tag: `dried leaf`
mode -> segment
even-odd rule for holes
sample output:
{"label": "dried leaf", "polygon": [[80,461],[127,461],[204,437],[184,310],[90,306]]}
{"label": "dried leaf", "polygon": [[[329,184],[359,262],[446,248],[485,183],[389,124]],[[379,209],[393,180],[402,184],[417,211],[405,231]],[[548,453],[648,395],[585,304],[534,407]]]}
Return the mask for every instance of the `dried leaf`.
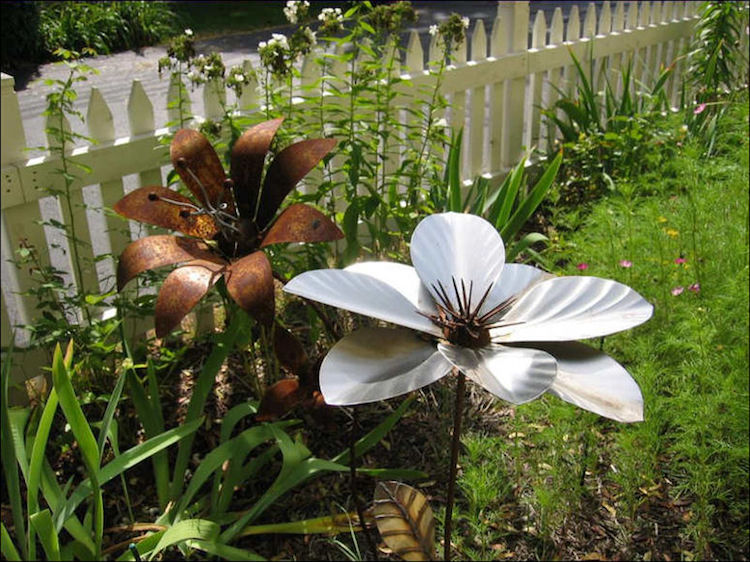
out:
{"label": "dried leaf", "polygon": [[195,259],[205,259],[219,262],[217,258],[213,255],[209,246],[198,240],[170,235],[155,235],[136,240],[127,246],[123,252],[118,263],[117,278],[118,292],[132,279],[144,271],[167,265],[185,262]]}
{"label": "dried leaf", "polygon": [[234,185],[235,198],[240,216],[244,218],[253,218],[257,201],[265,159],[272,141],[284,118],[279,118],[261,123],[244,132],[233,146],[231,157],[231,175]]}
{"label": "dried leaf", "polygon": [[155,327],[157,337],[162,338],[178,325],[188,312],[193,308],[220,277],[225,265],[206,260],[195,260],[173,270],[165,280],[159,292],[155,308]]}
{"label": "dried leaf", "polygon": [[204,239],[213,239],[219,231],[213,217],[207,214],[196,214],[196,205],[188,198],[169,188],[158,186],[147,186],[135,190],[118,201],[113,208],[117,213],[127,218],[150,224],[171,230],[175,230],[184,234]]}
{"label": "dried leaf", "polygon": [[310,139],[290,145],[279,153],[270,165],[265,177],[257,213],[256,222],[261,230],[265,228],[274,216],[283,200],[296,185],[336,144],[336,139]]}
{"label": "dried leaf", "polygon": [[404,560],[413,561],[435,560],[434,544],[435,536],[435,526],[433,514],[426,497],[414,488],[405,484],[393,481],[377,483],[373,511],[376,524],[383,539],[389,548]]}
{"label": "dried leaf", "polygon": [[298,203],[290,206],[284,210],[272,224],[262,242],[261,247],[277,243],[300,242],[319,242],[336,240],[343,238],[344,234],[336,225],[321,212],[308,205]]}
{"label": "dried leaf", "polygon": [[235,211],[231,195],[227,193],[225,184],[226,176],[220,160],[214,149],[204,135],[197,131],[189,129],[179,129],[170,145],[170,155],[173,166],[184,183],[204,208],[211,206],[215,208],[221,203],[227,203],[226,212],[231,214]]}

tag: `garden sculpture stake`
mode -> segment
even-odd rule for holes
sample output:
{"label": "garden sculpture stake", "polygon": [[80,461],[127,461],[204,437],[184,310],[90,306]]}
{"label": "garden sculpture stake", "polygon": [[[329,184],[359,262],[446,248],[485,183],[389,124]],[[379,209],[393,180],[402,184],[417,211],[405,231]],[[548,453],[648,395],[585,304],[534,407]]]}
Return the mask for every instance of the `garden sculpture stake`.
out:
{"label": "garden sculpture stake", "polygon": [[422,387],[452,372],[457,373],[457,390],[445,530],[445,557],[449,560],[452,511],[465,376],[511,404],[522,404],[549,392],[580,407],[625,423],[643,420],[643,399],[638,385],[620,364],[601,352],[572,340],[600,337],[637,326],[649,319],[654,308],[637,293],[619,282],[588,276],[556,277],[530,266],[505,262],[505,249],[500,235],[488,221],[470,214],[448,213],[429,216],[418,225],[412,237],[410,250],[413,266],[383,262],[364,262],[339,270],[329,269],[304,272],[283,287],[287,292],[420,331],[374,327],[361,329],[341,339],[329,352],[320,367],[320,387],[327,405],[352,405],[391,398]]}
{"label": "garden sculpture stake", "polygon": [[231,177],[227,178],[216,151],[201,133],[188,129],[178,130],[171,144],[170,153],[173,166],[196,200],[190,199],[166,187],[150,186],[137,189],[120,200],[113,209],[127,218],[174,230],[186,236],[156,235],[143,238],[130,244],[121,255],[117,273],[118,291],[142,271],[168,265],[181,264],[167,276],[158,294],[155,310],[156,336],[163,337],[172,330],[220,278],[224,278],[227,292],[238,305],[265,327],[272,326],[275,311],[273,274],[270,263],[262,248],[275,243],[332,241],[344,237],[337,226],[319,211],[305,204],[292,204],[274,218],[283,200],[297,184],[336,144],[335,139],[314,139],[297,142],[280,151],[269,165],[262,181],[265,159],[282,118],[260,123],[247,131],[236,141],[231,154]]}

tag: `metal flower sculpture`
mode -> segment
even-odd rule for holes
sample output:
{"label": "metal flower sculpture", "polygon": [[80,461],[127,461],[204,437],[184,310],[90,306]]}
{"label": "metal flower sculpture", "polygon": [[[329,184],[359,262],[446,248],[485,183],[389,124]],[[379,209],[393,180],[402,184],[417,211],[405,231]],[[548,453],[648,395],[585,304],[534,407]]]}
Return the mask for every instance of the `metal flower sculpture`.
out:
{"label": "metal flower sculpture", "polygon": [[643,420],[643,401],[638,385],[621,365],[601,352],[573,340],[603,336],[637,326],[651,317],[653,307],[629,287],[614,281],[593,277],[554,277],[528,265],[505,263],[504,245],[498,232],[484,219],[469,214],[447,213],[426,217],[415,230],[411,242],[412,267],[396,263],[362,262],[341,270],[318,270],[301,273],[284,286],[285,291],[422,332],[377,327],[362,329],[343,338],[330,350],[320,368],[320,387],[327,404],[350,405],[390,398],[420,388],[448,374],[454,368],[502,399],[518,405],[549,392],[580,407],[619,421],[631,422]]}
{"label": "metal flower sculpture", "polygon": [[150,236],[131,243],[121,255],[117,273],[118,291],[142,271],[168,265],[181,264],[167,276],[157,298],[155,313],[156,334],[160,338],[170,332],[223,275],[228,293],[238,305],[264,325],[270,326],[274,317],[274,286],[271,266],[262,248],[275,243],[332,241],[344,236],[337,226],[319,211],[305,204],[292,204],[274,218],[283,200],[297,184],[335,145],[335,139],[314,139],[297,142],[280,151],[269,165],[263,179],[264,164],[272,141],[283,119],[273,119],[247,130],[236,142],[231,152],[231,176],[227,178],[216,151],[201,133],[188,129],[179,130],[172,141],[170,151],[171,160],[179,176],[195,197],[194,201],[166,187],[153,186],[139,188],[121,199],[113,209],[127,218],[174,230],[186,236],[160,235]]}

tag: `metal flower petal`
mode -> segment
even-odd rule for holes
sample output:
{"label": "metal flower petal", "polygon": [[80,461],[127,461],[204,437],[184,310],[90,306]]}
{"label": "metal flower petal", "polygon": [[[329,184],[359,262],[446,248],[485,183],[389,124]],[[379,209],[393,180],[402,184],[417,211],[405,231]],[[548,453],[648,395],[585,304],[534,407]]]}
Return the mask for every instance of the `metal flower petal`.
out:
{"label": "metal flower petal", "polygon": [[177,326],[221,276],[226,265],[206,260],[194,260],[176,269],[169,274],[162,285],[157,298],[155,309],[155,329],[157,337],[164,337]]}
{"label": "metal flower petal", "polygon": [[310,139],[292,144],[281,151],[274,159],[266,173],[255,220],[260,230],[264,230],[276,213],[283,200],[306,174],[315,167],[318,163],[336,144],[336,139]]}
{"label": "metal flower petal", "polygon": [[340,340],[327,354],[321,366],[320,377],[321,390],[328,405],[353,405],[391,398],[425,386],[446,375],[453,367],[431,344],[409,331],[380,328],[364,328]]}
{"label": "metal flower petal", "polygon": [[249,314],[266,326],[270,326],[273,320],[275,308],[274,301],[274,291],[273,276],[271,266],[264,252],[257,251],[231,263],[225,276],[227,289],[231,297]]}
{"label": "metal flower petal", "polygon": [[451,363],[475,382],[497,396],[514,404],[522,404],[538,397],[550,388],[557,374],[557,367],[555,359],[547,353],[534,349],[508,347],[499,345],[492,345],[475,349],[440,343],[437,348]]}
{"label": "metal flower petal", "polygon": [[117,213],[129,219],[139,221],[207,240],[212,239],[218,234],[219,229],[211,215],[201,213],[201,208],[188,198],[169,188],[157,186],[148,186],[136,189],[118,201],[113,208]]}
{"label": "metal flower petal", "polygon": [[274,137],[284,118],[277,118],[259,124],[244,132],[234,144],[231,155],[231,177],[233,181],[235,198],[240,217],[254,218],[259,194],[264,163]]}
{"label": "metal flower petal", "polygon": [[195,239],[170,235],[155,235],[136,240],[128,245],[121,255],[118,265],[117,276],[117,286],[119,291],[131,280],[139,274],[147,270],[200,258],[215,261],[220,264],[220,259],[212,254],[210,247],[203,242]]}
{"label": "metal flower petal", "polygon": [[344,234],[331,220],[318,210],[306,204],[298,203],[285,208],[269,228],[260,245],[261,248],[272,244],[280,243],[303,242],[309,243],[314,242],[332,241],[343,238]]}
{"label": "metal flower petal", "polygon": [[[458,292],[467,291],[469,308],[474,309],[486,291],[492,287],[501,275],[505,258],[504,246],[500,235],[490,223],[477,216],[457,213],[443,213],[429,216],[421,221],[413,233],[410,252],[413,264],[420,278],[435,300],[441,301],[439,290],[443,287],[451,304],[457,311],[460,307]],[[491,308],[490,303],[486,302],[479,311],[480,315]]]}
{"label": "metal flower petal", "polygon": [[563,343],[553,343],[535,344],[533,345],[555,357],[558,367],[557,377],[550,388],[549,392],[570,403],[605,417],[623,422],[637,422],[643,420],[643,398],[637,383],[621,365],[609,356],[579,342],[567,342]]}
{"label": "metal flower petal", "polygon": [[493,341],[512,342],[551,341],[569,341],[607,335],[637,326],[650,318],[654,307],[628,286],[612,280],[590,277],[562,277],[546,280],[536,285],[518,300],[508,311],[502,321],[509,325],[491,330]]}
{"label": "metal flower petal", "polygon": [[226,175],[218,155],[206,137],[199,132],[191,129],[180,129],[175,134],[170,146],[170,155],[173,166],[185,184],[204,208],[211,207],[215,208],[223,202],[226,206],[225,211],[230,214],[234,212],[234,206],[231,195],[227,193]]}
{"label": "metal flower petal", "polygon": [[372,276],[345,270],[326,269],[305,272],[295,277],[284,286],[284,291],[303,297],[396,324],[436,335],[441,333],[438,327],[426,317],[421,315],[412,302],[392,286]]}

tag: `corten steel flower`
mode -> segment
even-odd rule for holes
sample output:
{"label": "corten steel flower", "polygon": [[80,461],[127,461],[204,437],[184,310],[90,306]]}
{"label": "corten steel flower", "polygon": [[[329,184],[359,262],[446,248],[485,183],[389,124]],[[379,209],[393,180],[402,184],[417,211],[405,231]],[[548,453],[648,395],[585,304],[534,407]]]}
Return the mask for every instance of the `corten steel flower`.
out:
{"label": "corten steel flower", "polygon": [[454,368],[499,397],[517,405],[532,400],[547,392],[583,408],[619,421],[631,422],[643,420],[643,401],[638,385],[622,366],[608,356],[574,340],[603,336],[636,326],[649,319],[654,308],[632,289],[615,281],[587,276],[555,277],[528,265],[504,263],[505,251],[500,235],[486,220],[473,215],[450,213],[429,216],[417,226],[410,243],[413,266],[375,261],[356,264],[343,270],[319,270],[302,273],[285,285],[284,291],[410,328],[418,332],[377,327],[362,329],[343,338],[329,352],[320,368],[320,385],[326,404],[350,405],[390,398],[420,388],[448,374]]}
{"label": "corten steel flower", "polygon": [[149,186],[137,189],[120,200],[113,209],[127,218],[174,230],[186,236],[160,235],[150,236],[131,243],[121,255],[117,273],[118,290],[143,271],[171,264],[181,264],[167,276],[157,298],[155,313],[156,334],[160,338],[170,332],[223,275],[228,293],[238,305],[264,325],[270,326],[274,316],[274,286],[271,266],[262,248],[275,243],[332,241],[344,237],[337,226],[319,211],[305,204],[292,204],[274,218],[283,200],[297,184],[335,145],[335,139],[314,139],[297,142],[280,151],[269,165],[261,184],[266,156],[282,118],[262,123],[248,130],[236,141],[231,154],[231,177],[227,178],[217,153],[201,133],[188,129],[178,130],[171,144],[170,156],[177,173],[195,197],[195,202],[167,187]]}

